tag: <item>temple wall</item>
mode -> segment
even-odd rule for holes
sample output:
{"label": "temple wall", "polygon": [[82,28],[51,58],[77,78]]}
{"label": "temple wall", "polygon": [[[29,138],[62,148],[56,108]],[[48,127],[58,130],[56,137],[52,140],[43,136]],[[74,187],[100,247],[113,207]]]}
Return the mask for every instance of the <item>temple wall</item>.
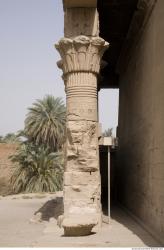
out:
{"label": "temple wall", "polygon": [[119,142],[117,170],[118,176],[118,198],[120,202],[125,207],[143,223],[147,228],[151,232],[164,242],[164,0],[158,0],[137,44],[131,55],[130,60],[126,69],[120,76],[120,89],[119,112],[119,123],[118,132]]}

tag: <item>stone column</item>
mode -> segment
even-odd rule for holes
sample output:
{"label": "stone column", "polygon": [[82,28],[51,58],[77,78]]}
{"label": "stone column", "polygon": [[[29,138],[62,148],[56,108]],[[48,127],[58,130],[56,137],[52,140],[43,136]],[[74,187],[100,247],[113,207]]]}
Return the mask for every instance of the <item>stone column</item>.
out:
{"label": "stone column", "polygon": [[62,58],[58,65],[63,71],[63,77],[65,85],[67,113],[66,132],[65,170],[64,177],[64,215],[62,225],[64,229],[65,235],[70,235],[74,236],[79,235],[85,235],[89,234],[94,226],[101,223],[101,189],[99,165],[98,131],[97,98],[97,77],[100,67],[100,60],[104,51],[108,45],[102,38],[95,36],[78,35],[71,38],[62,38],[56,46]]}

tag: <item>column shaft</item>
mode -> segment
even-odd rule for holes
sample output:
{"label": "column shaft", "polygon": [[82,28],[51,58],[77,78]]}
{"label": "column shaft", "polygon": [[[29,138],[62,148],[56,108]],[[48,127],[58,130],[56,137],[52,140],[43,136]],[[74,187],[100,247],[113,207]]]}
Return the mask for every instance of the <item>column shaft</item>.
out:
{"label": "column shaft", "polygon": [[93,227],[101,222],[101,204],[100,200],[101,190],[99,164],[98,132],[97,103],[97,75],[99,72],[101,56],[108,45],[104,40],[98,37],[77,36],[71,39],[69,38],[62,38],[56,46],[63,60],[58,65],[63,71],[63,78],[65,83],[66,99],[67,112],[66,131],[65,171],[64,176],[64,218],[62,224],[65,231],[65,235],[85,235],[90,233]]}

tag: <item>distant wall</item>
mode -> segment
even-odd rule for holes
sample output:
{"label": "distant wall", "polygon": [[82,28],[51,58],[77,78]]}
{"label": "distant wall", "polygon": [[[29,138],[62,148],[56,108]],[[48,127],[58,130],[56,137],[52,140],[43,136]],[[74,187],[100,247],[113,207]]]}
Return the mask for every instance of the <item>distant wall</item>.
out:
{"label": "distant wall", "polygon": [[11,155],[14,154],[15,150],[16,150],[17,146],[16,144],[10,144],[0,143],[0,195],[5,195],[10,193],[11,191],[10,182],[10,178],[14,170],[14,166],[13,163],[7,158]]}
{"label": "distant wall", "polygon": [[118,175],[118,198],[121,203],[147,226],[150,231],[164,242],[164,0],[158,0],[141,37],[131,56],[129,63],[125,71],[120,77],[120,92],[119,115],[119,123],[118,132],[119,142],[117,171]]}

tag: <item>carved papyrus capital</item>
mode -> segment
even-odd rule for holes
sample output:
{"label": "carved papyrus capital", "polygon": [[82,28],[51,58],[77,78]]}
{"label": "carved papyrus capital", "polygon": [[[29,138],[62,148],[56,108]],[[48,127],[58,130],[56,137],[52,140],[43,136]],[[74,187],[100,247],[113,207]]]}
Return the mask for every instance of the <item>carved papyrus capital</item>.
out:
{"label": "carved papyrus capital", "polygon": [[64,75],[69,73],[78,72],[88,72],[92,73],[97,74],[99,73],[100,65],[100,60],[104,52],[109,45],[105,40],[99,37],[94,37],[90,38],[85,36],[77,36],[77,37],[73,39],[67,38],[62,38],[59,42],[59,43],[55,45],[56,48],[59,52],[61,56],[62,60],[58,65],[63,71]]}

